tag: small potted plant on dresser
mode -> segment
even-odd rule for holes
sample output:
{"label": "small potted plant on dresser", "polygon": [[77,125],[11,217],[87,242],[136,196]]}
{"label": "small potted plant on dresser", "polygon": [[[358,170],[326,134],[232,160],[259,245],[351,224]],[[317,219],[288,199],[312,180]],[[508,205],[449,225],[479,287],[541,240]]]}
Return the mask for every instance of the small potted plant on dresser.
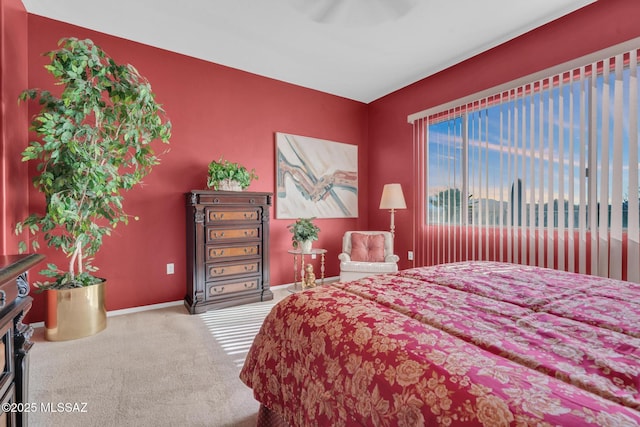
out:
{"label": "small potted plant on dresser", "polygon": [[[32,234],[41,233],[48,246],[61,250],[68,258],[68,268],[60,268],[51,263],[40,273],[53,281],[36,284],[40,291],[46,291],[47,307],[45,326],[45,338],[54,341],[74,339],[95,334],[106,327],[105,280],[92,275],[98,269],[90,263],[102,245],[103,239],[119,223],[128,223],[129,216],[124,212],[122,191],[130,189],[141,181],[159,161],[150,144],[154,139],[169,143],[171,125],[153,94],[149,82],[130,65],[119,65],[90,40],[63,38],[58,49],[47,53],[51,63],[46,68],[63,88],[59,97],[47,90],[32,89],[22,92],[20,100],[37,99],[41,108],[32,121],[33,129],[41,140],[31,142],[22,154],[22,161],[37,161],[37,173],[33,178],[33,185],[45,196],[45,212],[32,213],[15,227],[17,235],[26,229]],[[39,249],[38,239],[31,239],[33,250]],[[20,249],[25,252],[27,245],[21,241]]]}
{"label": "small potted plant on dresser", "polygon": [[308,253],[312,250],[312,241],[318,240],[318,233],[320,232],[320,228],[313,223],[313,218],[300,218],[294,223],[287,226],[292,235],[293,248],[300,248],[301,252]]}
{"label": "small potted plant on dresser", "polygon": [[250,170],[238,163],[227,161],[222,156],[219,160],[215,160],[210,163],[208,167],[208,172],[207,187],[215,190],[232,191],[242,191],[249,187],[253,179],[258,179],[254,169]]}

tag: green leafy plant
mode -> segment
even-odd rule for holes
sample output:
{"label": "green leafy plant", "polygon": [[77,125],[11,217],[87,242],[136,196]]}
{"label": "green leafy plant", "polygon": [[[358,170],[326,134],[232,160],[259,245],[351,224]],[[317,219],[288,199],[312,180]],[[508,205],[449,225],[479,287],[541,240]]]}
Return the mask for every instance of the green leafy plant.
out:
{"label": "green leafy plant", "polygon": [[258,179],[254,168],[250,171],[245,167],[237,163],[230,162],[221,158],[217,161],[212,161],[208,167],[208,177],[207,184],[208,188],[214,188],[214,190],[219,190],[222,182],[226,180],[235,181],[239,184],[242,189],[246,189],[254,179]]}
{"label": "green leafy plant", "polygon": [[293,248],[297,248],[300,242],[311,240],[318,240],[318,234],[321,230],[311,221],[316,218],[298,218],[296,222],[287,226],[292,235]]}
{"label": "green leafy plant", "polygon": [[[46,90],[28,89],[19,96],[21,100],[38,100],[41,110],[33,117],[32,130],[40,137],[40,141],[32,141],[22,154],[22,162],[37,161],[37,175],[33,177],[33,185],[45,195],[46,208],[44,213],[34,213],[16,225],[16,233],[21,234],[25,228],[33,234],[41,232],[48,246],[62,250],[69,257],[68,271],[51,264],[40,273],[55,280],[38,284],[41,289],[52,288],[60,289],[86,286],[102,281],[91,274],[97,270],[90,262],[102,245],[103,239],[119,223],[128,223],[129,215],[124,212],[122,191],[130,189],[141,181],[160,160],[149,144],[156,139],[168,144],[171,132],[171,123],[166,119],[164,111],[156,101],[149,82],[131,65],[119,65],[89,39],[63,38],[58,44],[58,49],[46,53],[51,62],[45,67],[62,87],[62,93],[58,96]],[[31,243],[34,250],[39,248],[38,240],[34,238]],[[27,245],[21,241],[20,250],[25,251]]]}

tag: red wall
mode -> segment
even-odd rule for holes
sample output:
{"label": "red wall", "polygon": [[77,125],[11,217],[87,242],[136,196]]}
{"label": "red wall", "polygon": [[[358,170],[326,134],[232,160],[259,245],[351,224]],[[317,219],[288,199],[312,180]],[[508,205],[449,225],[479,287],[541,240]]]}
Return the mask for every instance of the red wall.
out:
{"label": "red wall", "polygon": [[[255,169],[259,177],[248,190],[273,192],[275,187],[275,132],[286,132],[358,145],[360,175],[367,177],[367,106],[361,103],[240,71],[29,14],[29,87],[52,87],[52,80],[43,67],[47,60],[39,54],[55,48],[58,40],[66,36],[91,39],[119,62],[130,62],[150,81],[158,101],[162,103],[173,125],[170,150],[146,179],[144,187],[131,190],[125,197],[125,210],[141,219],[119,227],[107,238],[95,261],[102,276],[108,279],[107,309],[112,310],[184,299],[185,291],[185,191],[206,188],[207,163],[222,156]],[[361,219],[326,219],[317,221],[321,231],[317,245],[329,250],[326,266],[327,276],[339,275],[338,255],[344,230],[366,227],[367,179],[360,179]],[[292,282],[293,258],[286,252],[292,244],[286,225],[294,221],[274,219],[274,209],[271,214],[271,286]],[[31,322],[43,319],[43,301],[36,295]],[[33,189],[30,194],[31,209],[41,209],[43,202],[40,194]],[[66,261],[52,251],[44,251],[48,261],[62,264]],[[166,275],[166,263],[175,263],[175,275]]]}
{"label": "red wall", "polygon": [[[608,0],[597,2],[574,13],[367,105],[202,61],[36,16],[28,15],[28,47],[24,47],[24,27],[0,31],[3,43],[2,87],[23,88],[24,81],[6,80],[4,62],[7,33],[18,42],[18,56],[28,52],[28,87],[51,87],[51,80],[42,67],[46,61],[39,54],[54,48],[58,39],[65,36],[90,37],[117,60],[132,63],[151,81],[158,100],[163,103],[174,127],[170,151],[146,180],[145,187],[132,190],[126,197],[125,208],[141,220],[117,228],[97,257],[95,262],[109,282],[107,307],[111,310],[183,299],[185,266],[184,191],[205,186],[206,168],[209,161],[221,156],[256,169],[260,177],[249,190],[272,192],[275,186],[274,153],[274,132],[287,132],[359,145],[360,191],[360,219],[318,220],[321,230],[319,245],[328,249],[327,276],[337,275],[341,236],[346,229],[388,229],[390,214],[377,208],[384,183],[401,182],[409,208],[396,212],[396,251],[401,257],[400,268],[410,267],[405,251],[412,249],[413,165],[411,126],[406,122],[409,114],[470,94],[635,37],[639,36],[640,1],[634,0]],[[286,251],[290,247],[289,220],[275,220],[272,212],[271,253],[271,285],[291,283],[292,261]],[[42,320],[44,307],[37,294],[30,321]],[[31,210],[42,207],[41,196],[32,190],[29,194]],[[29,185],[26,177],[10,195],[21,205],[21,189]],[[24,137],[11,141],[9,151],[19,151],[27,144]],[[164,266],[170,262],[176,263],[176,275],[166,276]],[[12,222],[21,217],[2,208],[1,216]],[[59,255],[44,250],[49,262],[64,262]],[[19,5],[19,0],[2,0],[4,15],[8,5]],[[11,230],[14,224],[4,224],[3,231]],[[14,168],[20,165],[11,159]],[[6,142],[0,149],[7,151]]]}
{"label": "red wall", "polygon": [[[412,249],[412,209],[415,204],[413,196],[413,179],[412,126],[407,123],[407,115],[475,93],[640,36],[640,0],[607,0],[599,1],[470,59],[373,102],[369,106],[369,169],[378,173],[371,174],[369,182],[370,190],[368,204],[373,208],[379,203],[380,190],[386,182],[400,182],[404,188],[408,209],[396,214],[396,253],[401,256],[400,268],[406,268],[412,265],[406,258],[407,251]],[[383,228],[389,223],[389,213],[371,209],[368,223],[371,229]]]}
{"label": "red wall", "polygon": [[27,200],[29,181],[26,167],[20,161],[20,153],[22,149],[22,142],[27,140],[27,104],[18,105],[17,101],[20,91],[26,87],[28,58],[27,43],[27,13],[20,0],[0,0],[0,254],[17,253],[18,238],[13,231],[16,222],[27,215]]}

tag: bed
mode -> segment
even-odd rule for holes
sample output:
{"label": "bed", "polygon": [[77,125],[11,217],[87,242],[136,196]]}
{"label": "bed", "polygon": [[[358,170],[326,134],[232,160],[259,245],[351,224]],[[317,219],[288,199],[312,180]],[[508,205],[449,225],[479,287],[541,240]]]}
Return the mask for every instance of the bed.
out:
{"label": "bed", "polygon": [[239,376],[261,404],[261,419],[279,420],[291,426],[546,426],[640,426],[640,285],[632,283],[528,266],[491,262],[464,262],[420,268],[319,287],[287,296],[272,309],[255,340]]}

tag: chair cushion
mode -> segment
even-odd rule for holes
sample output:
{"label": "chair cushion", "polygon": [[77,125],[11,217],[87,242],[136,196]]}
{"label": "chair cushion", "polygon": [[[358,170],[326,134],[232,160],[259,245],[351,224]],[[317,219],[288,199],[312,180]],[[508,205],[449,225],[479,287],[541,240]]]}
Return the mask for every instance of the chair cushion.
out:
{"label": "chair cushion", "polygon": [[340,267],[341,271],[354,272],[365,272],[371,274],[369,275],[391,272],[398,272],[397,264],[393,262],[341,262]]}
{"label": "chair cushion", "polygon": [[351,242],[352,246],[351,251],[351,261],[372,262],[384,262],[384,235],[380,234],[373,234],[351,233]]}

